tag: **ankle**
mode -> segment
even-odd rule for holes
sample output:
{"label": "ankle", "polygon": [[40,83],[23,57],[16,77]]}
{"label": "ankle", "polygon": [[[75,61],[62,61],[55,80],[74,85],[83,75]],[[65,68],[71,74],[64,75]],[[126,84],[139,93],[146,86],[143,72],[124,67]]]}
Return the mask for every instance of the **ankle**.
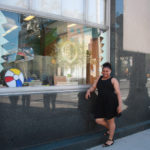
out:
{"label": "ankle", "polygon": [[108,139],[109,141],[113,141],[113,137],[109,137]]}

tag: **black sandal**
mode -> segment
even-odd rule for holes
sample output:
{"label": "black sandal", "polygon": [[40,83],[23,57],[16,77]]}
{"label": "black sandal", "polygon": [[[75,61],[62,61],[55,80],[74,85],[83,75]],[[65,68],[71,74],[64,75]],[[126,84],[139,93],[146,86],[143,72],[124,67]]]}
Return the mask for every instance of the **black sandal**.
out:
{"label": "black sandal", "polygon": [[[112,139],[108,139],[104,145],[103,146],[103,147],[107,147],[113,145],[114,144],[114,140]],[[112,141],[112,143],[111,144],[107,144],[107,141]]]}

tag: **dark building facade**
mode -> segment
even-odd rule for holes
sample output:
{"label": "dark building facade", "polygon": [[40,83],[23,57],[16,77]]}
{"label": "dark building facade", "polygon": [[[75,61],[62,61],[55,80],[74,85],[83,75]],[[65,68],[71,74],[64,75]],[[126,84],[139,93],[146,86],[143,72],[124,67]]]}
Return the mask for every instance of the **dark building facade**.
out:
{"label": "dark building facade", "polygon": [[[135,17],[136,25],[141,32],[137,35],[139,38],[131,40],[127,38],[136,34],[137,28],[131,27],[136,30],[129,30],[131,26],[129,16],[134,16],[138,8],[138,5],[131,11],[133,4],[128,0],[126,2],[122,0],[83,0],[69,1],[59,0],[55,1],[51,0],[41,1],[25,1],[15,0],[14,2],[7,0],[4,2],[0,2],[0,89],[0,149],[28,149],[26,150],[35,149],[51,150],[62,149],[85,149],[103,142],[104,140],[103,135],[104,129],[95,123],[92,114],[94,102],[97,96],[97,92],[93,93],[89,100],[85,100],[85,92],[98,76],[101,75],[101,65],[108,60],[112,63],[113,70],[112,75],[118,79],[120,86],[123,103],[123,110],[122,117],[116,119],[117,127],[115,139],[150,127],[150,104],[149,93],[150,75],[149,62],[150,58],[147,39],[147,35],[141,38],[145,33],[145,29],[140,27],[146,23],[139,24]],[[144,0],[142,6],[141,18],[145,15],[144,9],[148,1]]]}

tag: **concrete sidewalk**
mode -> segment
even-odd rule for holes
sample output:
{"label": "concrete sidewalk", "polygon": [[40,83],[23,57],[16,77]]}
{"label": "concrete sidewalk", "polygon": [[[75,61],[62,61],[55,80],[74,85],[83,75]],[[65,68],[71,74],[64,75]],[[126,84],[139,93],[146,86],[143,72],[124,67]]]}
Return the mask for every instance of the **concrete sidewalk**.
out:
{"label": "concrete sidewalk", "polygon": [[138,132],[138,133],[127,136],[119,139],[115,140],[115,142],[112,146],[108,147],[104,147],[101,145],[88,149],[86,150],[129,150],[127,149],[132,150],[150,150],[150,129],[148,129],[141,132]]}

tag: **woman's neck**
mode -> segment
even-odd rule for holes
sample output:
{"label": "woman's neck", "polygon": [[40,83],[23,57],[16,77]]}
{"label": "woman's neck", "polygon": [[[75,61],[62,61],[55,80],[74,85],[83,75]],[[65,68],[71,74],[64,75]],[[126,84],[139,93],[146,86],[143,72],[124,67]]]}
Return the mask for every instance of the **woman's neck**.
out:
{"label": "woman's neck", "polygon": [[112,76],[104,77],[103,75],[102,79],[106,80],[110,78]]}

